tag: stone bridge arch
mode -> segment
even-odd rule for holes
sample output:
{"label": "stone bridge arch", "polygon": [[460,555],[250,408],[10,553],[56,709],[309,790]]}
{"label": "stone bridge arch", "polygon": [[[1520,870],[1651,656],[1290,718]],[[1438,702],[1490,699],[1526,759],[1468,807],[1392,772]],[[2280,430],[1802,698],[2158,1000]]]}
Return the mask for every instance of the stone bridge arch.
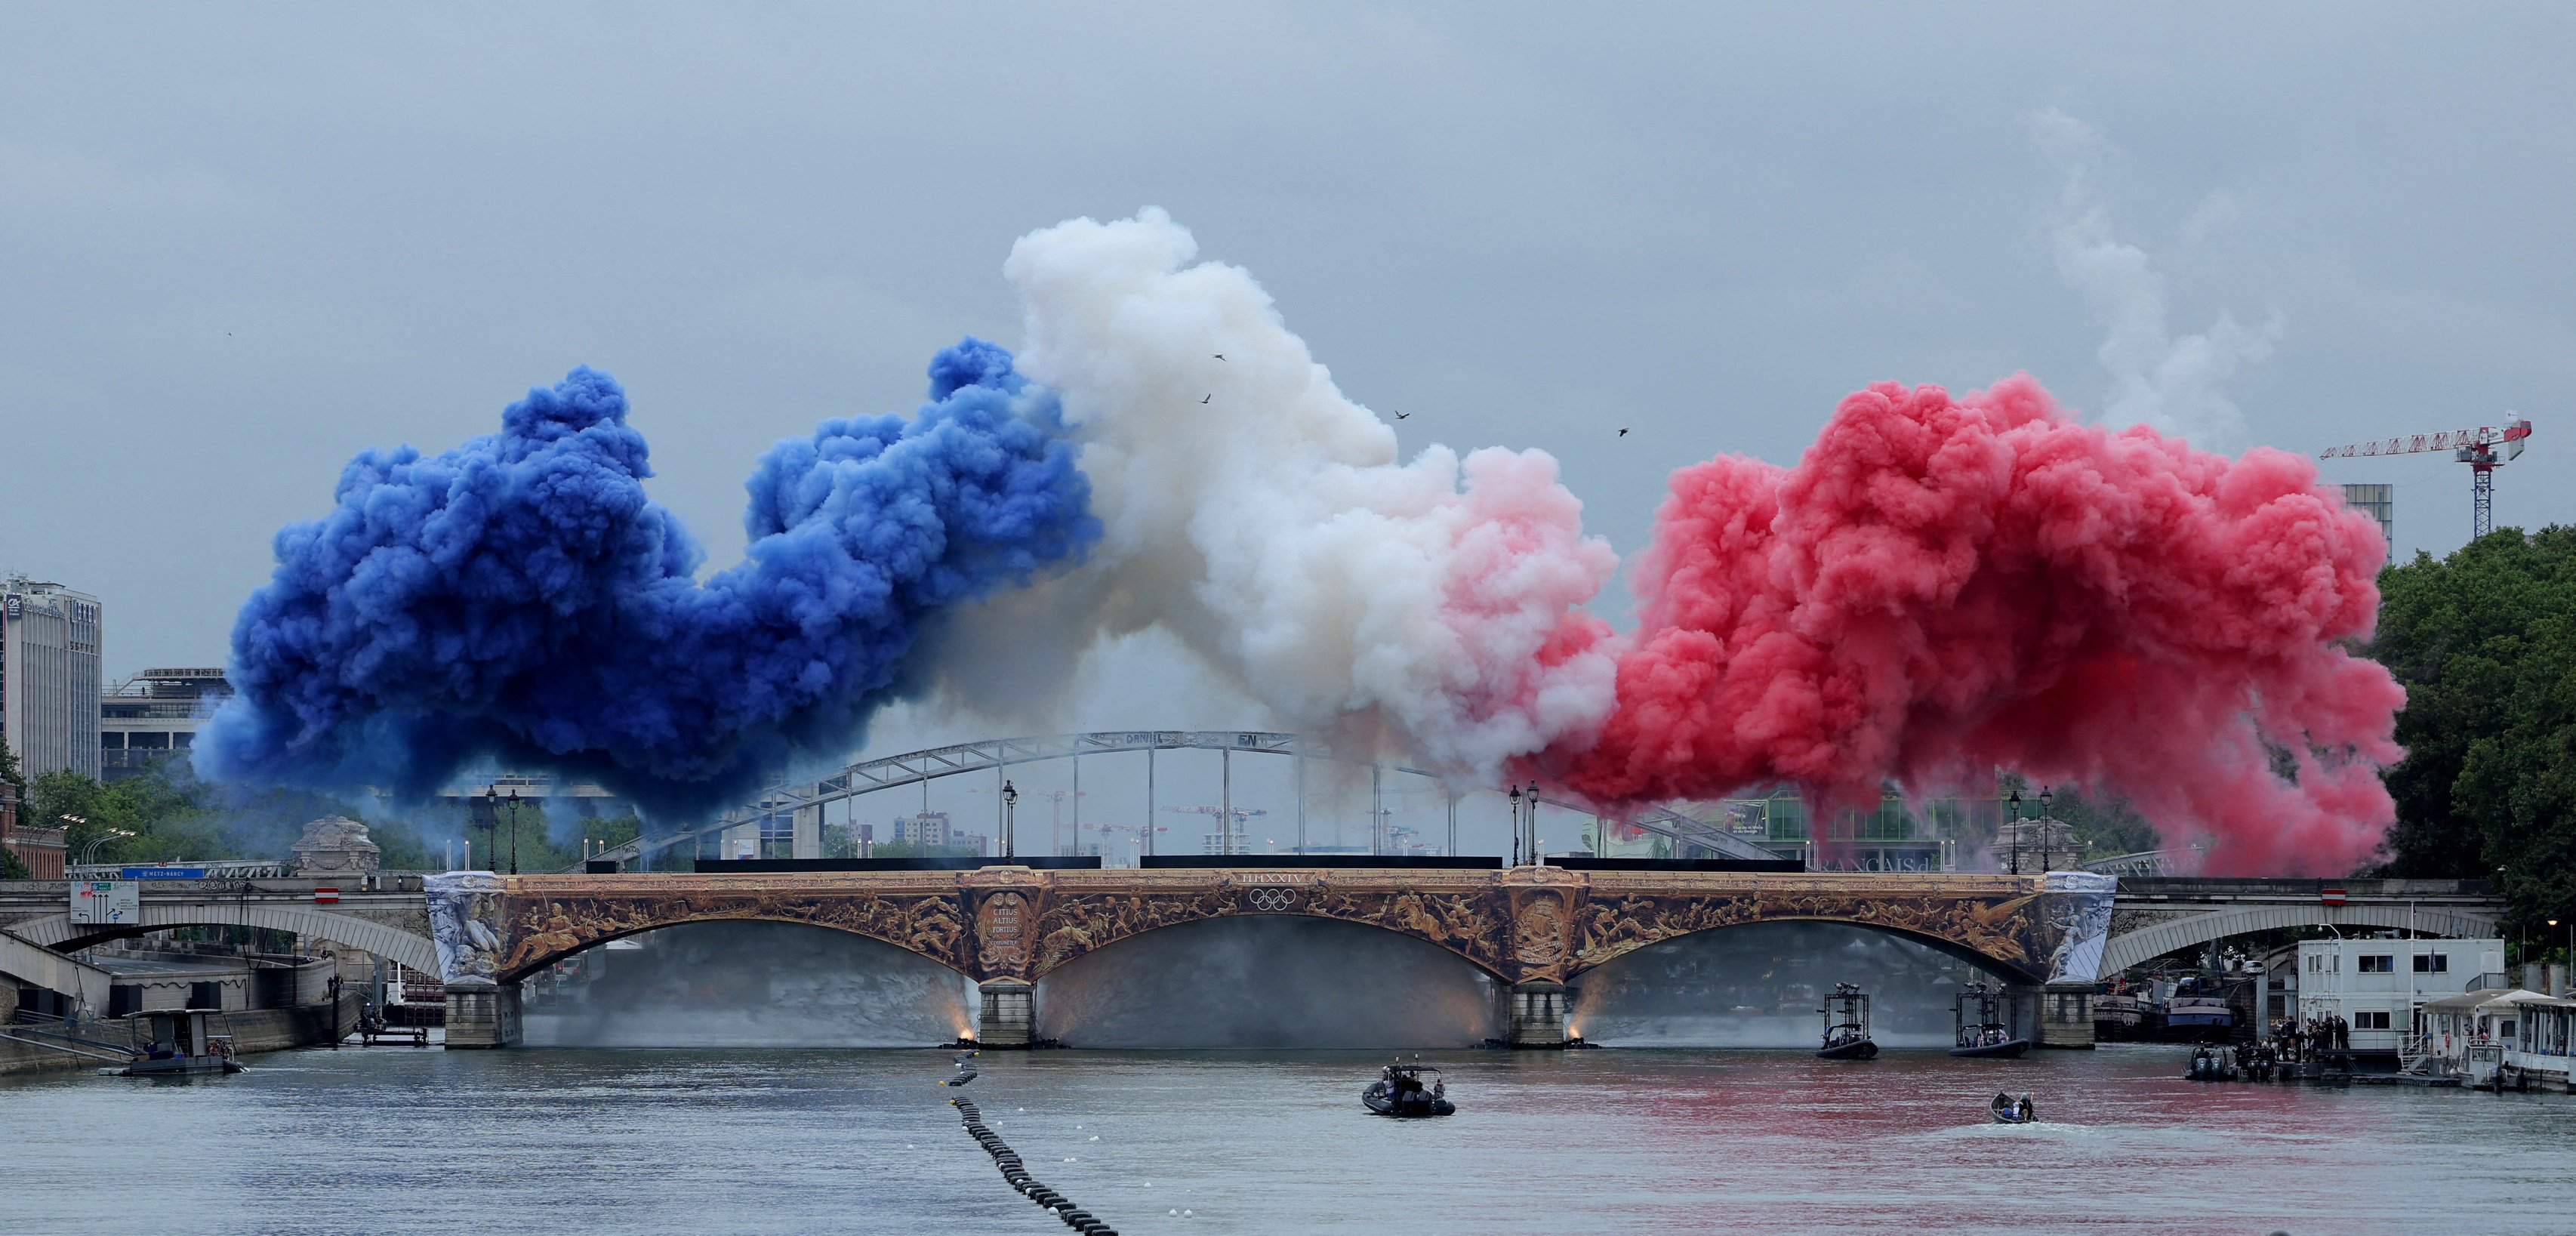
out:
{"label": "stone bridge arch", "polygon": [[1689,888],[1692,879],[1659,873],[1591,872],[1578,911],[1566,975],[1581,973],[1652,945],[1717,930],[1766,922],[1809,921],[1850,925],[1914,940],[2022,984],[2091,981],[2111,914],[2112,880],[2069,872],[2041,876],[1875,875],[1858,884],[1841,875],[1730,875],[1704,889]]}
{"label": "stone bridge arch", "polygon": [[221,900],[170,902],[146,898],[141,905],[137,922],[104,929],[92,924],[73,924],[66,913],[49,914],[6,924],[9,932],[31,943],[67,953],[111,940],[185,927],[249,927],[295,933],[388,958],[428,974],[440,973],[439,959],[432,940],[416,931],[355,914],[290,903]]}
{"label": "stone bridge arch", "polygon": [[2126,929],[2108,937],[2099,973],[2111,976],[2165,954],[2239,935],[2290,928],[2319,926],[2406,929],[2441,937],[2468,938],[2490,935],[2498,928],[2495,916],[2468,909],[2388,903],[2329,906],[2312,900],[2304,903],[2256,902],[2210,909],[2199,913],[2152,917],[2123,907],[2123,917],[2136,916],[2146,921],[2118,925]]}
{"label": "stone bridge arch", "polygon": [[[2036,969],[2016,950],[1986,950],[1959,939],[1918,928],[1893,925],[1856,916],[1781,914],[1683,931],[1653,939],[1619,942],[1616,946],[1585,951],[1568,971],[1568,981],[1628,957],[1662,945],[1766,923],[1809,922],[1846,927],[1924,946],[1952,959],[1977,967],[1993,979],[2029,986],[2053,981],[2045,958],[2040,959]],[[1998,956],[1997,952],[2012,951],[2016,960]]]}
{"label": "stone bridge arch", "polygon": [[459,1025],[482,1025],[490,1046],[511,1040],[517,982],[545,964],[623,935],[692,921],[759,920],[829,927],[878,940],[938,962],[983,985],[987,1025],[1014,1024],[1025,1043],[1035,979],[1110,945],[1168,927],[1240,916],[1297,915],[1371,926],[1424,941],[1456,955],[1513,989],[1515,1042],[1561,1041],[1565,979],[1648,945],[1725,927],[1785,919],[1840,922],[1912,936],[2026,984],[2091,980],[2111,914],[2112,879],[2073,872],[2041,876],[1790,874],[1683,871],[1574,871],[1561,868],[1173,868],[1044,870],[998,865],[967,870],[694,875],[501,876],[476,872],[430,876],[425,885],[441,973],[450,987],[451,1044],[460,1042]]}
{"label": "stone bridge arch", "polygon": [[754,921],[820,927],[869,938],[975,977],[964,914],[951,873],[887,873],[928,878],[882,882],[855,895],[770,887],[779,882],[740,878],[653,877],[625,888],[604,888],[589,880],[535,881],[473,873],[431,879],[431,919],[445,979],[455,985],[507,985],[575,954],[645,931],[694,923]]}
{"label": "stone bridge arch", "polygon": [[1426,941],[1507,982],[1558,981],[1650,944],[1725,927],[1785,919],[1839,922],[1910,936],[2025,982],[2090,980],[2110,911],[2109,879],[2068,873],[2039,877],[1573,871],[1555,867],[1294,869],[1169,868],[1045,870],[989,866],[967,871],[830,872],[703,876],[501,876],[466,872],[430,877],[431,919],[448,982],[510,984],[552,961],[620,936],[690,921],[762,920],[836,928],[903,948],[978,980],[1030,981],[1110,944],[1164,927],[1240,915],[1293,914],[1369,925]]}

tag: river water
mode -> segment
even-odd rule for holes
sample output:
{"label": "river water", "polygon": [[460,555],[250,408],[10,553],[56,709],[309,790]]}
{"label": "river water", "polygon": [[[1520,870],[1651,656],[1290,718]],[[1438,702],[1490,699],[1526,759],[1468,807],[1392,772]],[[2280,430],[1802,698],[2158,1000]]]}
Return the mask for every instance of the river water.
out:
{"label": "river water", "polygon": [[[2030,1231],[2563,1233],[2576,1229],[2576,1098],[2351,1087],[2188,1083],[2179,1079],[2185,1048],[2130,1046],[1996,1063],[1899,1050],[1867,1063],[1819,1062],[1801,1052],[1619,1049],[1571,1053],[1431,1052],[1461,1110],[1449,1120],[1401,1122],[1368,1116],[1356,1097],[1384,1053],[1054,1051],[987,1055],[972,1094],[1035,1175],[1126,1233],[1441,1233]],[[925,1050],[553,1049],[471,1052],[384,1049],[272,1053],[234,1077],[153,1083],[66,1073],[0,1081],[0,1231],[12,1233],[670,1232],[1044,1233],[1069,1231],[1008,1189],[947,1106],[948,1055]],[[2035,1094],[2045,1124],[2010,1128],[1985,1123],[1984,1103],[2001,1088]]]}

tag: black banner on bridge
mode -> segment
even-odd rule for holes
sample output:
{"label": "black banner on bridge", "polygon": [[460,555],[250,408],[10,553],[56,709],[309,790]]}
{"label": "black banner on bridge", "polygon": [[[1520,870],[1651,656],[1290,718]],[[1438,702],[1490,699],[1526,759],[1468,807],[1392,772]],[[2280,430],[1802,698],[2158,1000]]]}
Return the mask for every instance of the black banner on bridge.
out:
{"label": "black banner on bridge", "polygon": [[1177,854],[1141,856],[1140,865],[1146,868],[1282,868],[1311,869],[1398,868],[1429,869],[1500,869],[1504,863],[1498,856],[1383,856],[1340,854],[1322,855],[1272,854],[1252,855]]}
{"label": "black banner on bridge", "polygon": [[1568,856],[1548,858],[1548,864],[1573,870],[1629,871],[1801,873],[1805,871],[1804,860],[1794,857],[1771,859],[1714,858],[1675,859]]}

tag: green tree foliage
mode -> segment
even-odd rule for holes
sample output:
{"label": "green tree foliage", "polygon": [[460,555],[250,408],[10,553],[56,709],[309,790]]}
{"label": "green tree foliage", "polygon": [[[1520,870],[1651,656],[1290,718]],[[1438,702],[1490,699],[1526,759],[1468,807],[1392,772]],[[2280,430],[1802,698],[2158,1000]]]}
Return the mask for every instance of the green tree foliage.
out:
{"label": "green tree foliage", "polygon": [[2426,554],[2382,573],[2383,606],[2370,654],[2392,669],[2409,694],[2396,734],[2410,754],[2385,777],[2399,810],[2382,871],[2392,876],[2494,878],[2512,902],[2513,931],[2549,918],[2576,919],[2576,528],[2552,526],[2531,535],[2504,529],[2437,561]]}
{"label": "green tree foliage", "polygon": [[[614,816],[583,816],[564,806],[550,812],[545,798],[521,799],[516,809],[515,836],[517,870],[522,873],[550,873],[577,868],[586,855],[635,839],[640,833],[640,820],[631,813]],[[474,868],[506,872],[511,868],[514,833],[511,807],[499,803],[492,814],[496,825],[488,829],[479,823],[457,828],[474,846]],[[444,865],[434,857],[423,869],[436,870]],[[393,867],[389,853],[385,865]]]}
{"label": "green tree foliage", "polygon": [[[13,797],[21,819],[28,808],[27,797],[28,789],[17,758],[4,737],[0,737],[0,783],[6,783],[14,787]],[[0,849],[0,879],[30,879],[31,873],[25,863],[12,851]]]}
{"label": "green tree foliage", "polygon": [[94,861],[110,863],[144,863],[183,859],[220,859],[265,856],[246,853],[217,818],[181,784],[154,772],[104,784],[69,770],[55,770],[34,779],[22,821],[32,826],[65,828],[70,857],[88,857],[92,843],[97,843]]}
{"label": "green tree foliage", "polygon": [[2088,794],[2077,786],[2038,786],[2014,771],[2000,774],[1996,794],[2000,800],[2017,792],[2022,795],[2021,811],[2025,819],[2038,817],[2042,809],[2037,796],[2044,789],[2050,793],[2049,816],[2066,823],[2072,835],[2081,847],[2081,863],[2157,850],[2165,846],[2152,824],[2134,810],[2126,798],[2106,793]]}
{"label": "green tree foliage", "polygon": [[29,788],[18,759],[4,737],[0,737],[0,782],[5,782],[15,787],[15,797],[22,805],[26,800]]}

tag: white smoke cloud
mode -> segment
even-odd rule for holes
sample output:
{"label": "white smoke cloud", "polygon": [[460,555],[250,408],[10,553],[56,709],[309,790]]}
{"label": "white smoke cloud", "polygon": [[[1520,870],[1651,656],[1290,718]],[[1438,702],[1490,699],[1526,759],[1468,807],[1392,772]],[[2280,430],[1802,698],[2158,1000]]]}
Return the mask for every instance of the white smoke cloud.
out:
{"label": "white smoke cloud", "polygon": [[[2081,293],[2108,331],[2097,353],[2112,385],[2099,419],[2114,425],[2140,424],[2183,436],[2206,448],[2231,451],[2243,447],[2247,434],[2242,412],[2223,390],[2224,384],[2242,365],[2268,357],[2282,330],[2277,310],[2261,329],[2249,329],[2224,310],[2206,331],[2175,337],[2170,333],[2164,281],[2143,249],[2116,238],[2103,207],[2091,194],[2086,175],[2101,159],[2107,144],[2092,125],[2051,108],[2030,118],[2035,144],[2064,167],[2065,185],[2048,227],[2054,262],[2063,279]],[[2187,237],[2203,236],[2237,208],[2233,198],[2222,193],[2207,199],[2184,229]]]}
{"label": "white smoke cloud", "polygon": [[[1614,661],[1596,644],[1606,628],[1578,610],[1614,573],[1617,558],[1604,541],[1581,534],[1579,501],[1559,483],[1556,461],[1542,451],[1428,449],[1399,464],[1392,427],[1343,395],[1246,270],[1195,260],[1195,239],[1160,210],[1147,209],[1131,220],[1067,222],[1021,238],[1005,266],[1027,309],[1021,371],[1057,390],[1079,436],[1104,534],[1088,568],[995,603],[968,620],[966,662],[983,649],[1030,674],[1012,676],[1022,693],[1058,687],[1036,664],[1157,623],[1235,679],[1288,726],[1325,731],[1462,776],[1491,777],[1507,760],[1595,730],[1613,703]],[[990,698],[1006,684],[970,676],[950,683],[970,697]]]}

